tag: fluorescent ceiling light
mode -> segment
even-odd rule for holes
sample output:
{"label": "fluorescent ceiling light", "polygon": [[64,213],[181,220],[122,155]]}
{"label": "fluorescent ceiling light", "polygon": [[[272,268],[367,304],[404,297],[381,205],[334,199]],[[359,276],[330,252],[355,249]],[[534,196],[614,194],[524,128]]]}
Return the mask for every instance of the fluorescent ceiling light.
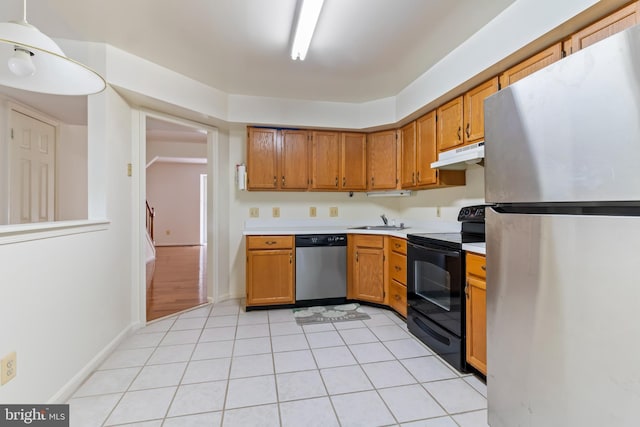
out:
{"label": "fluorescent ceiling light", "polygon": [[0,85],[36,92],[60,95],[86,95],[103,91],[106,85],[105,81],[99,74],[80,63],[67,57],[55,42],[26,21],[26,0],[23,2],[23,20],[0,23]]}
{"label": "fluorescent ceiling light", "polygon": [[300,10],[292,47],[291,56],[293,60],[300,59],[301,61],[305,59],[324,1],[325,0],[302,0],[302,5]]}

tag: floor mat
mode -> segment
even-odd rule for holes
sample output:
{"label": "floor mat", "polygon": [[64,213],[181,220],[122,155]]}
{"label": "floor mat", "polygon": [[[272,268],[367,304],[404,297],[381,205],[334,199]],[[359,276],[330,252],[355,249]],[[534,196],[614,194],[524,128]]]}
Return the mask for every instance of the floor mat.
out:
{"label": "floor mat", "polygon": [[304,325],[332,322],[339,322],[355,320],[363,320],[370,319],[370,316],[360,308],[360,304],[354,303],[347,304],[326,306],[317,306],[293,309],[293,314],[297,324]]}

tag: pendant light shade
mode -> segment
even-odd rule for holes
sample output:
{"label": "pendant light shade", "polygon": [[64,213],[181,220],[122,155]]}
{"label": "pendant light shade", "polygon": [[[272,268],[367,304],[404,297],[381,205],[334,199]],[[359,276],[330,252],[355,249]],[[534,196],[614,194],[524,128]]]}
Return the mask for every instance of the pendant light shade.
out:
{"label": "pendant light shade", "polygon": [[105,80],[94,71],[80,63],[67,57],[56,43],[25,20],[24,21],[0,23],[0,85],[36,92],[59,95],[86,95],[101,92],[106,86]]}

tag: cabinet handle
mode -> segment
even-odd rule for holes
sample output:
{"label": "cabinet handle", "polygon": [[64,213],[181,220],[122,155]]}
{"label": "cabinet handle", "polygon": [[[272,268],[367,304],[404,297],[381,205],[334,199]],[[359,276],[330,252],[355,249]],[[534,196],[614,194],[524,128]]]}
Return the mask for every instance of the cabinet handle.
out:
{"label": "cabinet handle", "polygon": [[394,267],[396,271],[400,271],[403,269],[399,266],[394,266]]}
{"label": "cabinet handle", "polygon": [[482,265],[481,268],[483,271],[486,271],[486,265]]}
{"label": "cabinet handle", "polygon": [[374,177],[371,177],[371,184],[373,188],[374,186]]}
{"label": "cabinet handle", "polygon": [[466,127],[466,131],[465,131],[467,138],[470,138],[470,123],[467,123]]}
{"label": "cabinet handle", "polygon": [[356,262],[358,262],[359,258],[358,256],[358,252],[355,253]]}
{"label": "cabinet handle", "polygon": [[275,241],[266,241],[265,244],[268,245],[272,245],[278,243]]}
{"label": "cabinet handle", "polygon": [[289,261],[291,265],[292,263],[292,253],[290,252],[289,257]]}
{"label": "cabinet handle", "polygon": [[342,182],[343,187],[347,186],[346,185],[346,177],[343,177]]}
{"label": "cabinet handle", "polygon": [[415,184],[415,172],[412,172],[412,184]]}
{"label": "cabinet handle", "polygon": [[400,248],[402,246],[398,243],[396,243],[394,244],[396,248]]}
{"label": "cabinet handle", "polygon": [[336,175],[335,182],[335,186],[338,187],[339,181],[338,177]]}
{"label": "cabinet handle", "polygon": [[457,134],[458,140],[461,140],[462,139],[461,134],[462,129],[460,125],[458,128]]}
{"label": "cabinet handle", "polygon": [[273,178],[273,182],[274,188],[277,184],[277,178],[275,175]]}
{"label": "cabinet handle", "polygon": [[282,179],[282,186],[285,187],[285,177],[283,174]]}
{"label": "cabinet handle", "polygon": [[467,280],[465,287],[465,295],[468,300],[469,297],[468,289],[469,283]]}
{"label": "cabinet handle", "polygon": [[421,180],[420,179],[420,171],[418,171],[417,174],[417,181],[419,184]]}
{"label": "cabinet handle", "polygon": [[399,295],[395,294],[394,297],[396,301],[400,301],[400,299],[401,299]]}

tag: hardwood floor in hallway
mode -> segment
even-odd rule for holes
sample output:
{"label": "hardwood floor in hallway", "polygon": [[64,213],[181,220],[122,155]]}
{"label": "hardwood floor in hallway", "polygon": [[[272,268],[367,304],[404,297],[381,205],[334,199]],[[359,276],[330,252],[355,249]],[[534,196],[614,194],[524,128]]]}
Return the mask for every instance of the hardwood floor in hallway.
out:
{"label": "hardwood floor in hallway", "polygon": [[[206,256],[207,252],[206,245],[201,246],[166,246],[156,247],[155,271],[152,270],[152,278],[147,288],[147,321],[157,319],[207,302],[206,277]],[[147,274],[151,273],[148,267]]]}

